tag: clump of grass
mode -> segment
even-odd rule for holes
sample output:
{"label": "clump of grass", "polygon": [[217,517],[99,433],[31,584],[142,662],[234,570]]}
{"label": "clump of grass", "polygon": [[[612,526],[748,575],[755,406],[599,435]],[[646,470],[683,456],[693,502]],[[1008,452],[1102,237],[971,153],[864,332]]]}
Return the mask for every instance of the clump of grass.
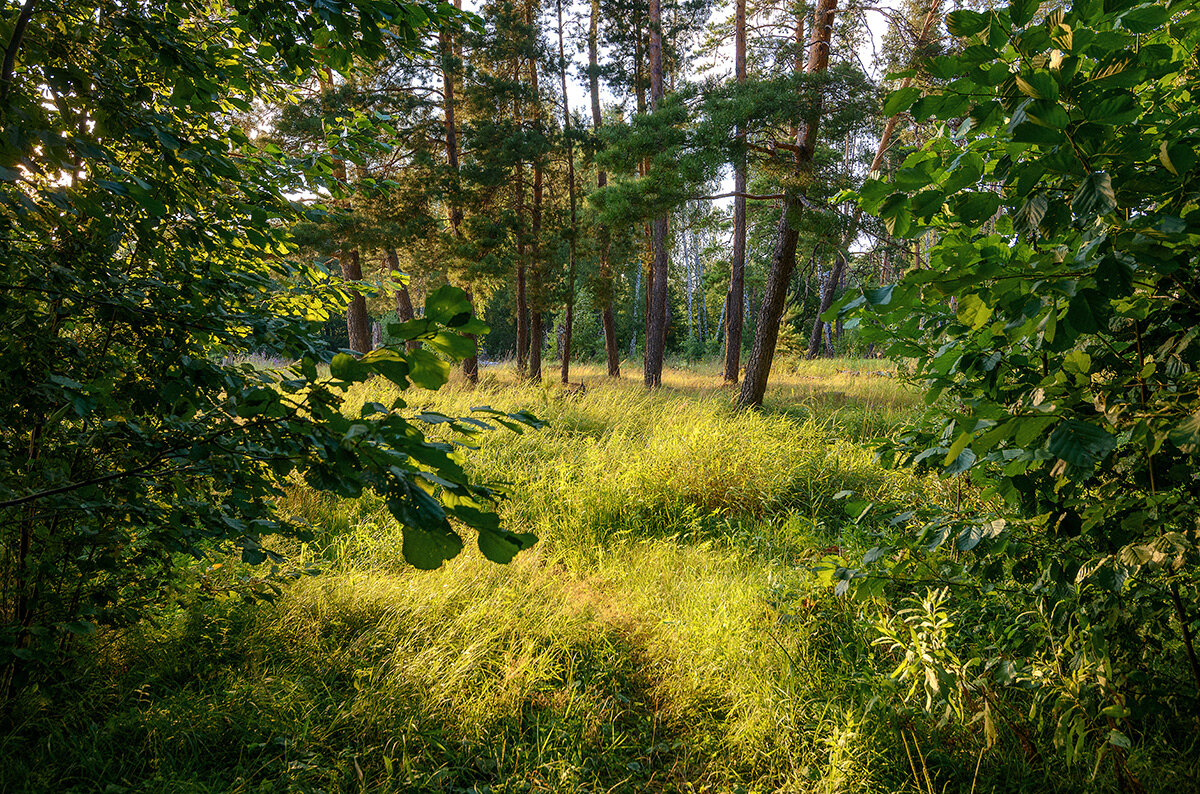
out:
{"label": "clump of grass", "polygon": [[[458,389],[412,395],[426,408],[454,415],[486,401],[505,410],[525,406],[550,422],[550,430],[518,436],[501,432],[484,438],[467,462],[479,477],[504,484],[513,497],[504,508],[505,519],[517,529],[536,532],[572,565],[588,565],[618,537],[711,537],[725,535],[732,522],[761,522],[781,515],[802,514],[819,523],[824,517],[836,524],[842,510],[830,497],[846,489],[881,502],[901,501],[926,488],[908,475],[881,470],[860,438],[862,427],[845,405],[830,414],[817,407],[786,413],[735,411],[731,391],[696,386],[696,375],[671,371],[664,378],[665,388],[649,392],[636,383],[595,380],[584,397],[563,397],[556,384],[520,385],[494,391]],[[388,402],[396,395],[377,382],[359,387],[353,402]],[[852,411],[871,411],[855,402]]]}

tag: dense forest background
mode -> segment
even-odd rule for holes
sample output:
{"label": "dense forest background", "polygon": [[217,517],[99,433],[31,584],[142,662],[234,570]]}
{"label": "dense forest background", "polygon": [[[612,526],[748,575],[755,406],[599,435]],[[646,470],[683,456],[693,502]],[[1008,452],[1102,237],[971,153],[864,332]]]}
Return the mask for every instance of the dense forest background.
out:
{"label": "dense forest background", "polygon": [[[655,365],[645,348],[652,322],[668,353],[696,358],[728,351],[726,380],[736,382],[754,335],[771,275],[781,213],[796,214],[798,264],[786,274],[790,297],[782,308],[769,307],[766,326],[782,328],[782,351],[791,357],[866,350],[851,331],[818,328],[817,316],[850,282],[875,285],[919,254],[912,246],[892,244],[878,225],[835,197],[889,163],[899,162],[921,140],[921,124],[892,124],[883,147],[882,87],[865,70],[878,76],[945,49],[945,33],[927,7],[889,10],[887,33],[874,53],[866,10],[768,4],[720,11],[699,3],[671,5],[665,14],[644,4],[594,3],[589,9],[483,4],[477,28],[442,36],[426,52],[314,84],[299,103],[260,118],[262,144],[294,156],[331,153],[330,131],[350,124],[380,150],[351,165],[337,159],[332,167],[346,176],[337,219],[303,228],[300,239],[351,277],[379,286],[394,272],[408,275],[406,286],[377,290],[351,309],[348,334],[331,318],[328,338],[362,351],[389,340],[387,325],[411,318],[413,298],[448,281],[466,287],[491,331],[479,340],[484,356],[513,359],[534,378],[541,378],[542,358],[604,360],[614,372],[620,357]],[[788,205],[784,189],[799,186],[806,201]]]}

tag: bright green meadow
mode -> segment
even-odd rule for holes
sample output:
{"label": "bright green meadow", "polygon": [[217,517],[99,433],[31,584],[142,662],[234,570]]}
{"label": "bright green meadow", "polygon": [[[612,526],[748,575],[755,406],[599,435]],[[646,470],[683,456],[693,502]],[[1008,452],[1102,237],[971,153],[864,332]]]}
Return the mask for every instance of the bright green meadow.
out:
{"label": "bright green meadow", "polygon": [[[634,377],[608,383],[598,368],[576,370],[587,391],[568,395],[557,385],[515,385],[507,369],[486,370],[480,384],[411,394],[413,404],[455,416],[478,404],[534,411],[550,427],[520,435],[499,429],[470,439],[469,467],[480,479],[505,485],[502,515],[510,529],[536,532],[541,542],[507,566],[493,565],[472,549],[436,572],[415,572],[400,557],[398,529],[379,497],[340,500],[291,484],[284,507],[313,524],[313,541],[284,548],[291,564],[322,571],[296,580],[275,603],[248,603],[225,588],[246,572],[233,562],[197,570],[208,589],[181,591],[177,604],[131,630],[96,635],[84,660],[54,684],[22,695],[15,730],[0,738],[1,791],[200,792],[947,792],[1116,790],[1107,764],[1064,765],[1052,755],[1026,748],[1023,731],[995,718],[948,720],[900,705],[888,677],[896,660],[874,642],[880,617],[893,614],[906,593],[869,598],[836,596],[820,562],[857,559],[875,543],[846,504],[864,501],[891,506],[973,498],[960,483],[880,468],[870,444],[916,412],[920,399],[878,361],[806,363],[774,381],[764,412],[736,412],[714,366],[669,370],[662,389],[647,392]],[[1129,769],[1164,790],[1188,791],[1197,771],[1177,749],[1154,740],[1129,756]],[[395,387],[378,380],[357,386],[347,410],[371,400],[389,403]],[[956,644],[984,643],[987,638],[957,637]]]}

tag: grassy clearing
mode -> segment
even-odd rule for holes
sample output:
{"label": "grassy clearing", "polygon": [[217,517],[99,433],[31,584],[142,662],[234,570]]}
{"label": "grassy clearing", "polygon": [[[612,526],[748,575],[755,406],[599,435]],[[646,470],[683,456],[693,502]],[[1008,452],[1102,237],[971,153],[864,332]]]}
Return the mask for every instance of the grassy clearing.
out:
{"label": "grassy clearing", "polygon": [[[1086,771],[1050,774],[1009,735],[985,753],[975,729],[944,728],[866,708],[881,677],[869,627],[881,605],[837,598],[815,582],[809,566],[821,556],[860,553],[871,542],[849,523],[836,493],[846,490],[884,504],[951,498],[943,483],[878,469],[866,443],[913,409],[915,399],[873,362],[821,362],[779,379],[764,414],[733,412],[731,391],[715,386],[716,368],[671,369],[653,394],[629,380],[609,384],[596,369],[576,368],[587,393],[568,397],[555,385],[514,385],[504,371],[486,373],[482,386],[410,394],[425,407],[454,415],[479,404],[530,409],[552,423],[542,433],[488,433],[469,463],[485,479],[507,482],[506,521],[542,537],[537,547],[503,568],[470,551],[435,573],[414,573],[400,559],[397,528],[378,499],[336,500],[294,486],[284,505],[316,526],[317,539],[290,552],[328,572],[296,583],[274,607],[192,597],[137,630],[95,638],[94,657],[50,690],[30,694],[19,706],[18,725],[0,739],[0,790],[263,792],[317,791],[592,792],[649,791],[1087,791]],[[374,383],[353,396],[359,402],[392,397]]]}

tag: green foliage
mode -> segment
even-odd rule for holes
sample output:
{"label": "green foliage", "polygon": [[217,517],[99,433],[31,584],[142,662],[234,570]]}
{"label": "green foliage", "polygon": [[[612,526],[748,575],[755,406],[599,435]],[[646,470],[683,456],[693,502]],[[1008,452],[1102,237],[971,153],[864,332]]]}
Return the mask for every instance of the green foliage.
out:
{"label": "green foliage", "polygon": [[[405,400],[364,406],[356,416],[341,411],[347,388],[373,377],[434,390],[447,380],[446,357],[463,355],[462,332],[478,332],[461,293],[447,287],[430,296],[425,319],[402,335],[424,340],[431,350],[379,350],[362,359],[332,353],[317,337],[326,302],[346,302],[344,291],[313,265],[296,261],[288,224],[320,213],[288,202],[281,190],[330,183],[329,158],[288,161],[275,146],[255,146],[236,118],[261,102],[287,102],[316,69],[349,69],[353,53],[373,57],[388,43],[413,47],[423,26],[460,18],[450,7],[402,3],[96,3],[33,4],[24,30],[8,14],[0,27],[17,66],[0,88],[0,197],[2,282],[0,388],[7,398],[0,410],[0,663],[5,669],[2,696],[41,673],[76,636],[100,626],[130,624],[171,597],[187,561],[235,552],[245,564],[270,566],[227,585],[245,594],[273,597],[287,571],[269,536],[305,537],[307,528],[278,513],[282,483],[298,476],[314,488],[352,498],[370,490],[382,495],[404,530],[404,555],[414,565],[431,568],[458,552],[463,542],[451,523],[476,529],[486,556],[505,561],[534,538],[502,530],[491,506],[497,494],[467,477],[458,444],[427,440],[421,427],[434,422],[468,435],[488,425],[480,419],[404,413]],[[515,427],[538,425],[531,415],[478,409],[483,418]],[[239,359],[249,353],[294,362],[284,369],[260,369]]]}
{"label": "green foliage", "polygon": [[1002,9],[951,13],[950,32],[967,38],[959,55],[934,57],[930,69],[948,82],[923,98],[910,91],[893,93],[888,106],[940,122],[936,136],[906,159],[889,182],[870,180],[861,190],[862,205],[883,218],[896,238],[933,238],[927,267],[908,272],[896,285],[848,296],[837,313],[863,316],[867,334],[893,356],[911,360],[913,379],[927,389],[928,421],[885,447],[885,460],[961,476],[980,488],[985,510],[972,514],[941,509],[893,517],[888,543],[926,557],[921,566],[907,553],[874,555],[867,568],[912,576],[918,568],[940,581],[974,583],[987,589],[1010,582],[1030,600],[1052,605],[1048,642],[1073,649],[1072,675],[1023,678],[1024,685],[1048,687],[1045,701],[1062,728],[1056,738],[1069,760],[1079,760],[1084,747],[1121,754],[1129,742],[1104,738],[1156,709],[1193,709],[1200,673],[1188,684],[1179,633],[1194,624],[1200,533],[1195,474],[1200,467],[1195,432],[1200,411],[1200,348],[1195,344],[1200,306],[1200,170],[1193,155],[1198,125],[1200,18],[1191,2],[1152,4],[1079,2],[1043,13],[1030,1]]}

